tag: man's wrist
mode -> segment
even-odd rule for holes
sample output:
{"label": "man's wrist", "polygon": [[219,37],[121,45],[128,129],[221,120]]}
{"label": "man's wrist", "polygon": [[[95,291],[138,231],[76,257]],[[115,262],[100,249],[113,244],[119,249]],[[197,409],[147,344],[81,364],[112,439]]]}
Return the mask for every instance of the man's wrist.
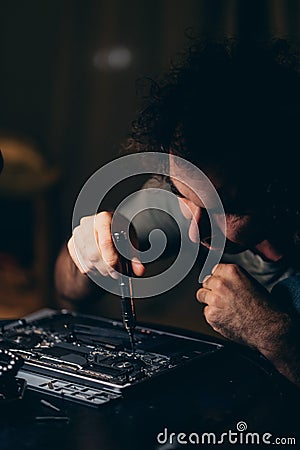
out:
{"label": "man's wrist", "polygon": [[274,335],[273,340],[272,337],[267,345],[257,349],[274,365],[274,366],[280,373],[296,385],[300,386],[300,332],[298,326],[292,322],[289,328],[285,334]]}

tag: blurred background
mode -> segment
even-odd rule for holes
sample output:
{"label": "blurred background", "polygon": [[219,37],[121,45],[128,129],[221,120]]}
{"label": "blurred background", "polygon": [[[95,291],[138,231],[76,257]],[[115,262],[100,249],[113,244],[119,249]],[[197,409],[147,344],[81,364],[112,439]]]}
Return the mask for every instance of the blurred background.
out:
{"label": "blurred background", "polygon": [[[8,1],[0,0],[1,25],[0,30],[0,145],[4,156],[5,166],[0,181],[1,222],[0,227],[0,317],[18,317],[44,306],[55,306],[55,295],[53,287],[53,265],[59,250],[70,234],[72,211],[76,197],[86,179],[98,168],[117,155],[138,109],[139,99],[136,93],[136,80],[144,76],[155,77],[168,67],[169,63],[187,44],[186,34],[223,35],[252,35],[256,37],[286,37],[298,44],[300,36],[300,2],[296,0],[48,0]],[[199,311],[188,281],[163,299],[153,299],[140,307],[141,316],[154,321],[178,322],[178,304],[185,305],[180,311],[180,323],[183,327],[198,329]],[[104,315],[119,316],[119,306],[109,300],[98,303],[97,310]],[[189,306],[181,300],[191,298]]]}

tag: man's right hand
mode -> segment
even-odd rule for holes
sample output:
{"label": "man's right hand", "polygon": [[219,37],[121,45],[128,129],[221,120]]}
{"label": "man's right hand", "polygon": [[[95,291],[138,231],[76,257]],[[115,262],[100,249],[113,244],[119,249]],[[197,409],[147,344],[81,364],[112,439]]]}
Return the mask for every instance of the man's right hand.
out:
{"label": "man's right hand", "polygon": [[[67,245],[69,253],[73,261],[80,272],[87,275],[91,272],[97,271],[104,276],[108,275],[116,279],[119,265],[119,255],[114,245],[111,233],[112,213],[104,211],[92,216],[83,217],[80,222],[80,225],[73,230],[73,234]],[[135,255],[132,259],[132,268],[135,275],[139,276],[143,275],[145,268]]]}

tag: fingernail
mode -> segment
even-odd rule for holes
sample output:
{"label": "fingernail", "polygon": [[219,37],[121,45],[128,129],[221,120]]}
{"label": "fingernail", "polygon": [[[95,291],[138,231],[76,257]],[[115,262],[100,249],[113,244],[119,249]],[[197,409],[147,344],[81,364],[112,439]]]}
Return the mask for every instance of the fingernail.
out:
{"label": "fingernail", "polygon": [[205,283],[211,276],[212,275],[208,275],[206,276],[205,276],[202,282],[203,283]]}
{"label": "fingernail", "polygon": [[137,264],[143,266],[143,265],[140,260],[136,257],[133,257],[132,259],[132,263]]}
{"label": "fingernail", "polygon": [[218,266],[218,264],[216,264],[212,269],[211,273],[213,274],[217,268]]}
{"label": "fingernail", "polygon": [[113,279],[118,279],[119,277],[119,273],[116,271],[112,271],[111,270],[110,275]]}

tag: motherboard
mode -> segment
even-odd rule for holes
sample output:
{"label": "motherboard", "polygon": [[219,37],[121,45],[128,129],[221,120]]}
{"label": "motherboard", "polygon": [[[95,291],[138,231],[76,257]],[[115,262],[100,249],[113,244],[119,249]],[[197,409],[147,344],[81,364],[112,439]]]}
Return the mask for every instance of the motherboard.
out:
{"label": "motherboard", "polygon": [[222,345],[154,329],[140,326],[135,329],[135,351],[132,352],[128,334],[121,322],[92,316],[87,316],[64,311],[56,311],[46,309],[3,327],[0,334],[0,349],[6,349],[24,359],[24,364],[18,375],[26,379],[29,388],[46,392],[51,395],[63,396],[67,399],[97,405],[104,403],[120,396],[128,389],[140,383],[146,382],[166,374],[220,349]]}

